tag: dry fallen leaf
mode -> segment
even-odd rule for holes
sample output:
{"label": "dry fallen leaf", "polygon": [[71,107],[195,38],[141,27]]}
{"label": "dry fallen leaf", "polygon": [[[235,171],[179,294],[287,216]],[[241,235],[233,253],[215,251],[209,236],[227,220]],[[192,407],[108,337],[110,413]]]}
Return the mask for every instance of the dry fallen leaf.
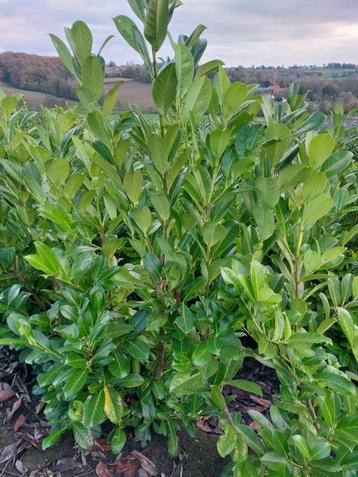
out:
{"label": "dry fallen leaf", "polygon": [[105,439],[96,439],[94,442],[95,447],[97,447],[103,452],[108,453],[106,452],[111,452],[112,447],[107,442]]}
{"label": "dry fallen leaf", "polygon": [[131,457],[126,457],[128,458],[121,458],[118,460],[116,460],[115,468],[120,477],[136,477],[137,469],[138,468],[137,461],[135,458]]}
{"label": "dry fallen leaf", "polygon": [[261,398],[258,397],[254,395],[250,394],[250,399],[260,405],[268,409],[272,406],[272,402],[268,400]]}
{"label": "dry fallen leaf", "polygon": [[96,473],[98,477],[113,477],[113,475],[106,464],[103,462],[99,462],[96,467]]}
{"label": "dry fallen leaf", "polygon": [[206,420],[202,419],[196,422],[196,426],[202,431],[205,433],[212,433],[213,430],[212,429],[205,421]]}
{"label": "dry fallen leaf", "polygon": [[22,461],[20,460],[16,460],[15,465],[16,469],[21,473],[19,474],[24,474],[28,471],[27,470],[24,465]]}
{"label": "dry fallen leaf", "polygon": [[21,450],[26,449],[37,448],[39,447],[39,443],[31,434],[27,433],[25,434],[21,434]]}
{"label": "dry fallen leaf", "polygon": [[38,414],[44,409],[45,405],[45,403],[41,401],[41,402],[38,403],[35,409],[36,414]]}
{"label": "dry fallen leaf", "polygon": [[82,468],[82,465],[77,461],[74,458],[68,457],[60,459],[59,459],[56,464],[56,470],[60,472],[66,472]]}
{"label": "dry fallen leaf", "polygon": [[20,396],[20,398],[16,400],[13,404],[11,408],[9,407],[6,408],[6,418],[5,422],[7,423],[11,421],[12,418],[16,412],[21,406],[22,402],[22,398]]}
{"label": "dry fallen leaf", "polygon": [[15,433],[18,432],[21,427],[25,424],[26,420],[25,416],[22,413],[17,419],[14,425],[13,429]]}
{"label": "dry fallen leaf", "polygon": [[0,463],[4,463],[13,458],[18,454],[20,441],[18,441],[3,448],[0,452]]}
{"label": "dry fallen leaf", "polygon": [[42,420],[40,423],[35,423],[33,426],[33,434],[35,441],[39,443],[41,439],[45,436],[49,434],[49,427],[47,423],[44,423],[44,425]]}
{"label": "dry fallen leaf", "polygon": [[159,475],[160,474],[157,468],[153,462],[148,458],[141,453],[135,450],[131,453],[140,463],[142,468],[150,477],[154,477]]}
{"label": "dry fallen leaf", "polygon": [[256,405],[252,405],[250,406],[245,406],[243,407],[243,411],[247,412],[252,410],[256,411],[260,413],[267,411],[267,407]]}
{"label": "dry fallen leaf", "polygon": [[220,428],[220,424],[218,419],[210,417],[205,417],[196,422],[196,425],[202,432],[207,433],[219,435],[222,435],[223,433],[222,429]]}
{"label": "dry fallen leaf", "polygon": [[0,385],[0,402],[3,402],[8,400],[15,395],[15,391],[11,388],[9,384],[5,382],[1,382]]}

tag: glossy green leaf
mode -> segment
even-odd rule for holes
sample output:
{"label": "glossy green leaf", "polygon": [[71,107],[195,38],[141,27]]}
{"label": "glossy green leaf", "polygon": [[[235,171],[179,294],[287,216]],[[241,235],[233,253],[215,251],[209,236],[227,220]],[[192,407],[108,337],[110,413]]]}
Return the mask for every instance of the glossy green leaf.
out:
{"label": "glossy green leaf", "polygon": [[104,409],[105,403],[105,399],[103,389],[95,394],[89,396],[84,404],[83,421],[84,426],[88,428],[92,428],[101,423],[105,420],[105,413]]}
{"label": "glossy green leaf", "polygon": [[138,52],[147,66],[150,66],[150,62],[148,50],[144,39],[138,28],[134,22],[128,17],[123,15],[119,15],[113,19],[116,27],[119,32],[124,39],[134,50]]}
{"label": "glossy green leaf", "polygon": [[112,114],[117,104],[117,99],[119,88],[123,85],[124,81],[117,81],[113,87],[109,90],[105,97],[102,109],[104,115],[109,116]]}
{"label": "glossy green leaf", "polygon": [[275,220],[274,215],[271,209],[262,205],[258,204],[252,210],[254,218],[258,226],[263,239],[265,240],[271,237],[275,230]]}
{"label": "glossy green leaf", "polygon": [[186,334],[190,333],[193,329],[194,323],[194,317],[191,311],[188,307],[183,304],[181,308],[181,312],[177,317],[174,322],[183,333]]}
{"label": "glossy green leaf", "polygon": [[177,81],[177,97],[183,98],[188,91],[191,85],[193,80],[194,70],[194,60],[191,53],[190,49],[182,44],[178,44],[175,48],[175,65]]}
{"label": "glossy green leaf", "polygon": [[139,226],[142,231],[144,235],[146,235],[150,227],[152,220],[152,216],[149,208],[147,207],[141,207],[143,208],[138,208],[133,211],[133,217],[135,221],[135,223]]}
{"label": "glossy green leaf", "polygon": [[170,204],[167,198],[162,194],[155,193],[151,193],[150,196],[151,201],[154,207],[160,218],[164,221],[166,221],[170,216]]}
{"label": "glossy green leaf", "polygon": [[240,379],[236,379],[226,382],[226,384],[227,384],[247,392],[259,395],[259,396],[263,396],[262,390],[260,386],[260,385],[257,384],[251,381]]}
{"label": "glossy green leaf", "polygon": [[293,440],[298,450],[302,456],[306,461],[310,459],[311,458],[310,451],[308,444],[306,440],[302,435],[297,435],[297,434],[292,436],[292,440]]}
{"label": "glossy green leaf", "polygon": [[207,343],[203,342],[196,345],[192,356],[192,361],[194,365],[200,367],[204,366],[208,364],[211,358],[211,354],[207,346]]}
{"label": "glossy green leaf", "polygon": [[111,436],[111,438],[110,443],[112,448],[112,452],[115,454],[119,454],[123,448],[126,442],[126,435],[123,429],[117,428],[117,430],[116,428]]}
{"label": "glossy green leaf", "polygon": [[42,450],[44,451],[56,444],[61,438],[66,431],[68,429],[65,427],[50,433],[49,435],[45,437],[42,441]]}
{"label": "glossy green leaf", "polygon": [[255,188],[259,198],[266,206],[270,208],[274,208],[277,204],[279,200],[279,191],[276,179],[270,178],[265,178],[261,176],[255,180]]}
{"label": "glossy green leaf", "polygon": [[310,141],[308,149],[308,153],[310,161],[310,165],[314,168],[319,168],[323,164],[333,151],[335,147],[335,142],[332,136],[328,134],[319,134]]}
{"label": "glossy green leaf", "polygon": [[71,400],[78,395],[78,394],[84,387],[86,385],[89,373],[86,368],[79,370],[74,370],[71,374],[67,379],[64,385],[63,389],[63,393],[66,400]]}
{"label": "glossy green leaf", "polygon": [[88,89],[93,95],[94,101],[97,101],[102,96],[104,83],[104,68],[100,57],[96,56],[89,56],[84,60],[82,68],[81,80],[84,87]]}
{"label": "glossy green leaf", "polygon": [[350,345],[353,355],[358,363],[358,328],[355,324],[353,318],[349,312],[345,308],[338,307],[337,310],[338,318],[340,326]]}
{"label": "glossy green leaf", "polygon": [[82,66],[84,62],[91,54],[93,43],[93,39],[92,34],[89,28],[84,21],[77,21],[72,25],[71,32],[71,36],[72,44],[76,58]]}
{"label": "glossy green leaf", "polygon": [[198,116],[202,116],[207,110],[211,101],[212,89],[210,82],[205,76],[199,78],[194,80],[189,89],[185,98],[184,105],[184,111],[188,116],[190,112]]}
{"label": "glossy green leaf", "polygon": [[123,189],[133,204],[137,203],[142,191],[143,177],[142,173],[138,170],[134,171],[131,171],[126,174],[123,180]]}
{"label": "glossy green leaf", "polygon": [[150,353],[150,349],[147,344],[143,341],[139,339],[137,339],[132,341],[128,341],[127,345],[126,346],[126,350],[129,354],[131,356],[135,359],[148,359]]}
{"label": "glossy green leaf", "polygon": [[79,445],[81,448],[89,450],[92,449],[93,445],[93,438],[90,432],[83,424],[76,422],[74,423],[73,424],[73,432],[75,440]]}
{"label": "glossy green leaf", "polygon": [[144,22],[145,18],[145,11],[146,1],[144,0],[128,0],[128,3],[129,5],[133,11],[142,22]]}
{"label": "glossy green leaf", "polygon": [[170,108],[175,102],[177,91],[177,80],[175,66],[173,63],[170,63],[160,71],[158,77],[154,80],[153,85],[152,91],[153,99],[158,109],[162,114],[166,114]]}
{"label": "glossy green leaf", "polygon": [[171,381],[170,388],[170,392],[175,394],[184,395],[188,394],[190,395],[201,387],[203,383],[203,377],[199,371],[195,371],[192,373],[178,373],[174,375]]}
{"label": "glossy green leaf", "polygon": [[167,31],[169,22],[169,4],[168,0],[149,0],[147,7],[147,12],[145,17],[144,32],[145,37],[155,51],[158,51],[162,45],[167,35]]}
{"label": "glossy green leaf", "polygon": [[51,39],[56,49],[56,50],[64,65],[68,70],[75,78],[79,80],[79,76],[76,69],[74,64],[73,59],[69,50],[63,41],[58,37],[56,35],[50,34]]}
{"label": "glossy green leaf", "polygon": [[226,433],[219,437],[217,444],[217,448],[218,452],[221,457],[225,457],[229,455],[234,449],[236,445],[237,434],[232,426],[227,426],[227,428]]}
{"label": "glossy green leaf", "polygon": [[328,214],[331,209],[333,205],[333,202],[330,196],[326,194],[322,194],[317,197],[308,203],[304,208],[302,218],[302,226],[310,228],[319,220],[323,217]]}

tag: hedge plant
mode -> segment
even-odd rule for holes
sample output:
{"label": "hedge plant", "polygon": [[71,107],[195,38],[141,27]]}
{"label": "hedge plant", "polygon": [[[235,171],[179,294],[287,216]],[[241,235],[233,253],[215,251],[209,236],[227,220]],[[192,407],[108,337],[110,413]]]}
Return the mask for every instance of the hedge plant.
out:
{"label": "hedge plant", "polygon": [[[132,428],[144,446],[154,431],[167,437],[169,451],[174,457],[179,451],[178,431],[183,427],[194,437],[196,420],[205,415],[218,416],[224,433],[218,440],[218,454],[233,458],[224,475],[243,476],[355,476],[358,468],[357,363],[358,359],[357,174],[356,159],[344,143],[344,111],[337,105],[329,122],[322,113],[307,113],[306,100],[292,84],[286,101],[277,104],[271,97],[256,95],[257,85],[231,83],[220,60],[200,62],[206,47],[203,24],[175,41],[167,30],[179,0],[128,0],[138,22],[120,14],[113,20],[122,38],[139,54],[151,73],[153,98],[158,111],[156,120],[135,109],[122,113],[114,112],[121,81],[104,94],[104,59],[93,51],[93,36],[85,23],[77,22],[65,31],[67,42],[51,35],[62,62],[75,78],[80,105],[73,109],[44,109],[39,113],[28,112],[18,96],[0,98],[0,310],[2,321],[0,344],[18,348],[22,360],[32,365],[38,380],[32,391],[46,403],[45,414],[53,429],[43,442],[44,449],[52,445],[69,429],[80,446],[90,450],[105,421],[113,423],[109,441],[115,454],[125,445],[127,428]],[[222,389],[228,384],[262,396],[259,384],[235,378],[249,356],[275,370],[281,386],[267,417],[249,410],[258,432],[244,424],[239,413],[231,414]],[[173,57],[158,61],[160,48],[168,37],[173,49]]]}

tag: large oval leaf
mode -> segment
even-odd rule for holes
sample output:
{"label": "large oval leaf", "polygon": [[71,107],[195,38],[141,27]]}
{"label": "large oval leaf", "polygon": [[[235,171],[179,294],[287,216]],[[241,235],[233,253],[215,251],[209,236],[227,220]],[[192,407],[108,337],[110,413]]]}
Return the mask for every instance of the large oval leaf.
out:
{"label": "large oval leaf", "polygon": [[104,410],[105,400],[104,393],[101,389],[101,391],[93,395],[88,397],[84,405],[83,420],[83,424],[88,428],[94,427],[101,423],[105,420],[105,414]]}
{"label": "large oval leaf", "polygon": [[177,44],[175,48],[175,62],[176,74],[178,83],[177,94],[180,97],[184,97],[192,83],[194,71],[194,61],[193,57],[189,48],[181,44]]}
{"label": "large oval leaf", "polygon": [[187,93],[184,104],[184,111],[187,115],[191,112],[198,116],[202,116],[207,110],[209,106],[211,100],[212,90],[211,84],[208,78],[204,76],[194,80]]}
{"label": "large oval leaf", "polygon": [[162,45],[166,37],[169,21],[169,4],[168,0],[149,0],[149,3],[145,19],[145,24],[144,33],[145,37],[151,45],[154,51],[158,51]]}
{"label": "large oval leaf", "polygon": [[68,378],[64,386],[63,390],[64,396],[66,400],[70,400],[77,396],[78,394],[86,384],[89,372],[86,368],[81,370],[74,370]]}
{"label": "large oval leaf", "polygon": [[163,114],[167,113],[171,105],[175,102],[177,87],[177,81],[175,67],[174,63],[170,63],[160,72],[158,76],[153,83],[153,87],[152,92],[153,99],[159,111]]}
{"label": "large oval leaf", "polygon": [[90,56],[84,60],[81,77],[82,85],[86,88],[91,91],[94,101],[97,101],[101,96],[103,92],[104,82],[104,70],[102,61],[100,57],[96,56]]}
{"label": "large oval leaf", "polygon": [[91,55],[93,43],[93,39],[92,34],[89,28],[84,21],[76,21],[73,25],[71,29],[72,47],[73,45],[75,55],[81,66],[87,58]]}
{"label": "large oval leaf", "polygon": [[147,47],[144,40],[143,36],[140,32],[135,23],[128,17],[124,15],[120,15],[114,18],[114,22],[120,34],[131,47],[140,54],[145,64],[150,68],[150,61]]}

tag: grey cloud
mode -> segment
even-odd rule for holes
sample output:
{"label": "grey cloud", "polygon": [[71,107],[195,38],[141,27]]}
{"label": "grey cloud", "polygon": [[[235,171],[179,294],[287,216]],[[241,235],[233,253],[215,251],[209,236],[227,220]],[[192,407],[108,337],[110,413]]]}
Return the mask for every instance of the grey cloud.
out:
{"label": "grey cloud", "polygon": [[[209,42],[206,58],[220,57],[230,65],[313,63],[322,63],[332,61],[358,62],[355,45],[358,41],[358,0],[184,0],[184,6],[178,9],[171,27],[175,37],[180,33],[190,33],[197,23],[204,23],[209,27],[205,35]],[[24,51],[47,54],[55,53],[47,35],[50,31],[62,36],[64,27],[81,18],[88,22],[92,29],[98,45],[108,35],[116,32],[111,18],[121,13],[132,15],[125,0],[0,0],[0,50]],[[106,59],[113,59],[118,62],[139,61],[138,57],[126,46],[117,33],[115,38],[106,49]],[[167,44],[162,52],[164,56],[171,52]]]}

